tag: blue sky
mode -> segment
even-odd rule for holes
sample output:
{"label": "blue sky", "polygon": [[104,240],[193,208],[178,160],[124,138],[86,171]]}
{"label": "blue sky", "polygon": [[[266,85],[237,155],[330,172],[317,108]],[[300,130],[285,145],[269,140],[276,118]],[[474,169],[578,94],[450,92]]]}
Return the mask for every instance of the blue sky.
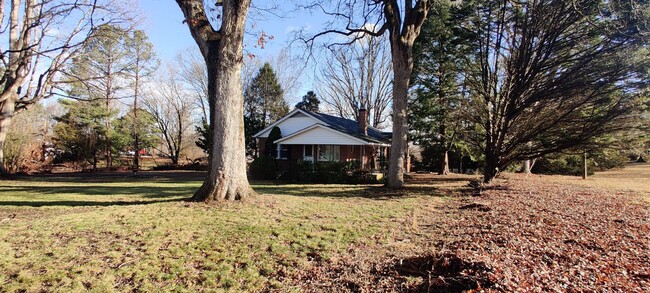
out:
{"label": "blue sky", "polygon": [[[198,50],[183,19],[183,15],[175,1],[171,0],[139,0],[139,8],[144,18],[141,25],[154,45],[158,57],[163,61],[173,59],[175,55],[188,49]],[[259,60],[263,62],[277,54],[282,48],[286,47],[290,37],[290,33],[292,29],[303,27],[310,27],[323,23],[323,18],[304,13],[293,14],[280,18],[276,16],[268,15],[261,19],[250,21],[248,25],[250,33],[246,36],[245,45],[245,51],[256,55]],[[266,35],[272,35],[273,39],[268,41],[264,49],[255,46],[257,37],[263,30]],[[305,77],[302,82],[302,86],[298,92],[305,92],[314,87],[309,77]],[[299,93],[294,93],[292,97],[285,97],[289,100],[294,101]],[[297,47],[294,51],[300,50]]]}
{"label": "blue sky", "polygon": [[[140,4],[140,9],[145,17],[142,26],[147,33],[151,41],[155,46],[158,56],[162,59],[171,59],[180,51],[190,48],[196,47],[187,27],[183,22],[183,16],[175,1],[171,0],[139,0]],[[275,16],[266,16],[264,20],[258,20],[253,23],[252,35],[246,35],[245,49],[253,53],[261,58],[275,54],[281,49],[286,46],[290,36],[289,32],[294,28],[303,27],[311,27],[313,19],[311,15],[304,13],[303,14],[286,16],[281,19]],[[273,36],[273,40],[269,40],[264,49],[254,47],[255,43],[255,36],[260,34],[262,31]],[[251,27],[250,21],[248,26]]]}

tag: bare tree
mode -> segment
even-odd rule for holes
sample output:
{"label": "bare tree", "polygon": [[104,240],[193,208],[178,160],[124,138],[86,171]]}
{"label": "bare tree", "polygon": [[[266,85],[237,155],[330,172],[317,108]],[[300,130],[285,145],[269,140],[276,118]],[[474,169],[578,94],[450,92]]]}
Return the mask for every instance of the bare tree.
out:
{"label": "bare tree", "polygon": [[188,134],[192,129],[191,116],[192,108],[192,104],[187,102],[186,98],[188,94],[180,80],[179,74],[172,64],[168,64],[163,71],[160,72],[158,80],[152,85],[156,88],[149,89],[147,95],[143,100],[143,104],[146,110],[151,114],[154,119],[159,132],[160,139],[167,149],[162,151],[172,160],[172,164],[177,165],[181,154],[185,148],[185,144],[188,140]]}
{"label": "bare tree", "polygon": [[[363,1],[348,0],[342,1],[332,9],[326,7],[320,2],[311,3],[308,8],[320,10],[324,13],[334,18],[330,27],[319,33],[308,38],[302,38],[309,44],[313,44],[316,38],[330,34],[334,34],[352,37],[342,42],[336,42],[332,45],[350,43],[368,36],[379,36],[387,32],[390,40],[394,82],[392,87],[393,99],[392,103],[393,107],[392,119],[393,123],[387,186],[393,188],[401,188],[404,184],[405,159],[408,153],[407,132],[408,89],[413,68],[413,45],[428,14],[432,0],[367,0]],[[342,24],[343,28],[339,29],[334,26]]]}
{"label": "bare tree", "polygon": [[[247,180],[244,137],[243,100],[243,94],[241,82],[241,71],[243,60],[243,42],[246,20],[251,1],[247,0],[236,1],[232,0],[216,1],[216,7],[211,7],[207,10],[203,0],[176,0],[185,17],[185,21],[193,37],[199,48],[207,66],[208,80],[208,93],[210,128],[212,142],[209,153],[209,165],[207,177],[200,189],[194,194],[193,199],[202,201],[227,200],[239,200],[255,194]],[[212,24],[205,10],[214,12],[212,16]]]}
{"label": "bare tree", "polygon": [[[273,56],[269,62],[275,70],[276,75],[284,93],[284,100],[301,97],[298,92],[301,86],[301,76],[303,73],[299,66],[295,64],[300,64],[301,60],[292,55],[290,50],[287,48],[283,48],[277,55]],[[293,104],[291,99],[288,104]]]}
{"label": "bare tree", "polygon": [[0,52],[2,72],[0,78],[0,173],[5,173],[3,148],[7,132],[14,115],[52,94],[52,89],[56,86],[55,77],[65,62],[75,55],[80,45],[86,41],[96,27],[104,24],[120,22],[116,17],[124,17],[124,13],[114,13],[121,5],[113,1],[91,1],[17,0],[0,1],[0,37],[8,37]]}
{"label": "bare tree", "polygon": [[138,100],[140,93],[140,89],[142,81],[153,73],[155,68],[158,66],[158,61],[153,50],[153,44],[149,42],[148,38],[144,32],[140,30],[135,30],[127,39],[127,44],[126,48],[130,50],[130,54],[132,59],[131,76],[133,79],[134,99],[133,104],[134,123],[133,127],[134,137],[134,157],[132,170],[135,176],[139,170],[140,130],[138,115]]}
{"label": "bare tree", "polygon": [[390,105],[392,96],[391,87],[393,78],[391,65],[389,44],[384,36],[377,37],[368,36],[349,46],[339,48],[330,51],[325,62],[322,63],[318,81],[321,86],[318,91],[324,103],[328,104],[339,116],[357,120],[359,107],[365,108],[369,114],[369,126],[379,127],[388,119],[387,110]]}
{"label": "bare tree", "polygon": [[195,100],[194,103],[200,110],[200,114],[202,121],[209,121],[208,84],[207,69],[204,61],[200,55],[198,55],[196,50],[188,49],[183,54],[178,54],[176,58],[177,62],[180,67],[180,76],[183,82],[191,88],[194,93]]}

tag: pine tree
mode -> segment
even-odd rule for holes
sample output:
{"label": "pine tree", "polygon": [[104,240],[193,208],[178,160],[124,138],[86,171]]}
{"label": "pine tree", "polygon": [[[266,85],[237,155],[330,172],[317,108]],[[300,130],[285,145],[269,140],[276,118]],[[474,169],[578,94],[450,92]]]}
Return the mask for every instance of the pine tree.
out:
{"label": "pine tree", "polygon": [[81,54],[73,59],[71,66],[65,71],[71,86],[70,95],[78,99],[89,101],[102,100],[105,108],[105,115],[104,122],[106,131],[102,133],[103,148],[107,167],[111,167],[114,147],[111,142],[114,135],[111,125],[115,117],[110,115],[114,108],[115,101],[120,98],[127,85],[124,81],[133,65],[133,60],[127,45],[127,32],[122,28],[112,25],[103,25],[97,29],[88,43],[83,46]]}
{"label": "pine tree", "polygon": [[426,165],[435,164],[439,174],[449,174],[449,152],[453,149],[464,149],[466,145],[460,140],[463,127],[463,116],[459,114],[463,97],[462,76],[464,61],[472,49],[472,45],[476,40],[472,30],[464,26],[475,6],[471,1],[465,1],[461,4],[452,4],[448,2],[437,2],[431,7],[430,16],[423,26],[421,36],[416,41],[414,45],[413,97],[409,106],[411,113],[410,117],[411,137],[415,142],[423,147],[424,154],[431,155],[424,158]]}
{"label": "pine tree", "polygon": [[296,104],[295,107],[301,109],[312,112],[319,112],[319,109],[320,101],[314,92],[315,91],[309,91],[304,97],[303,95],[302,101]]}
{"label": "pine tree", "polygon": [[57,148],[64,151],[63,158],[75,161],[81,162],[85,161],[93,165],[93,169],[97,169],[99,151],[110,148],[110,144],[107,139],[109,130],[106,126],[105,119],[115,117],[116,111],[108,111],[101,100],[83,101],[60,100],[59,102],[67,112],[61,116],[54,118],[57,123],[54,127],[54,141]]}
{"label": "pine tree", "polygon": [[251,83],[245,91],[245,116],[254,119],[258,119],[262,121],[263,127],[265,127],[288,113],[289,108],[284,98],[284,94],[283,90],[278,82],[276,74],[269,63],[265,63],[254,78]]}

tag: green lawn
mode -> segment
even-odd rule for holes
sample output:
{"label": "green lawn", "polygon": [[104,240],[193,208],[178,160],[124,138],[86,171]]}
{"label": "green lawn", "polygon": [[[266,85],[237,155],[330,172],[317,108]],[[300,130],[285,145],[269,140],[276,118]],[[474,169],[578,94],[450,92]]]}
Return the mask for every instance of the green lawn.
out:
{"label": "green lawn", "polygon": [[127,176],[48,176],[20,178],[0,181],[0,292],[30,291],[148,291],[189,291],[206,290],[257,291],[278,288],[284,291],[295,289],[287,279],[321,261],[335,257],[353,244],[383,245],[394,241],[409,228],[414,211],[421,206],[435,206],[445,201],[439,186],[419,185],[408,190],[408,195],[388,192],[378,186],[314,185],[253,185],[261,195],[244,203],[225,203],[214,205],[191,203],[185,201],[200,184],[200,177],[192,173],[170,176],[160,173],[150,178],[131,178]]}

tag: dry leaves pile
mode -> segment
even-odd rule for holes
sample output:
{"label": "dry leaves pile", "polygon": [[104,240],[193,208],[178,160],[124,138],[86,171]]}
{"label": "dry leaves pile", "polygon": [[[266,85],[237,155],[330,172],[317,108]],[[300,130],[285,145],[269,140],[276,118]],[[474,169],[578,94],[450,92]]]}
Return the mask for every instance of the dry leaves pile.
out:
{"label": "dry leaves pile", "polygon": [[469,196],[459,197],[444,206],[429,210],[419,221],[419,230],[407,232],[409,245],[360,245],[334,261],[318,262],[312,269],[296,277],[294,285],[306,291],[342,291],[459,292],[472,289],[477,291],[572,292],[590,291],[603,292],[646,292],[650,286],[650,207],[642,204],[634,204],[630,194],[549,182],[542,177],[528,178],[514,176],[484,190],[479,197]]}
{"label": "dry leaves pile", "polygon": [[453,221],[447,230],[451,240],[445,247],[456,252],[462,259],[485,262],[492,269],[491,276],[496,282],[492,288],[510,291],[516,290],[531,291],[612,291],[641,292],[650,289],[650,210],[647,206],[631,204],[630,194],[617,194],[603,190],[545,182],[544,177],[530,178],[514,177],[502,185],[484,190],[480,198],[465,198],[463,206],[467,207],[473,204],[480,208],[469,208],[462,211],[459,218]]}

